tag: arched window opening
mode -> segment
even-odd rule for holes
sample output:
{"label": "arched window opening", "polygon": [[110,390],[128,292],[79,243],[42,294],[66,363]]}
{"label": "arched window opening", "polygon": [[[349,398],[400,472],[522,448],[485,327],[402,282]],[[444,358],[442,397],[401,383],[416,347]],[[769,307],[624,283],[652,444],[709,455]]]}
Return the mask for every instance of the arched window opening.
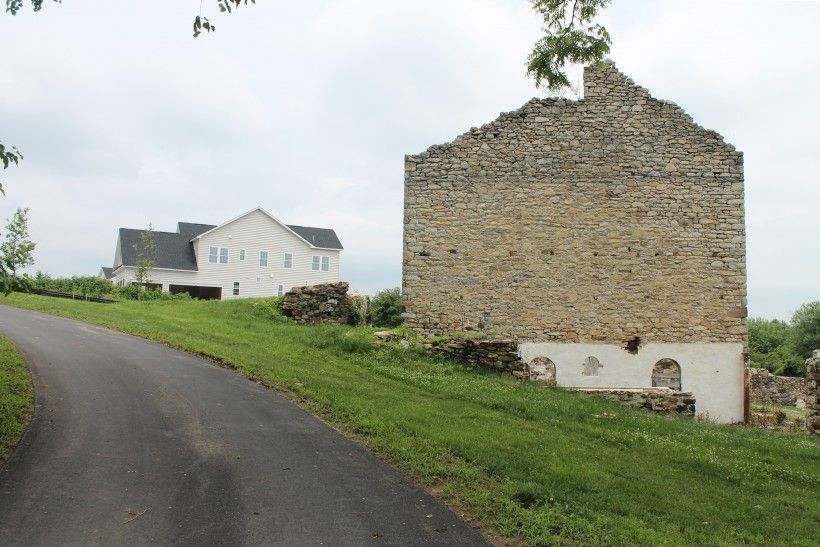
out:
{"label": "arched window opening", "polygon": [[537,357],[530,362],[529,367],[530,380],[554,385],[556,382],[556,366],[548,357]]}
{"label": "arched window opening", "polygon": [[679,364],[672,359],[664,358],[657,362],[654,366],[652,372],[652,387],[668,387],[677,391],[681,391],[681,370]]}

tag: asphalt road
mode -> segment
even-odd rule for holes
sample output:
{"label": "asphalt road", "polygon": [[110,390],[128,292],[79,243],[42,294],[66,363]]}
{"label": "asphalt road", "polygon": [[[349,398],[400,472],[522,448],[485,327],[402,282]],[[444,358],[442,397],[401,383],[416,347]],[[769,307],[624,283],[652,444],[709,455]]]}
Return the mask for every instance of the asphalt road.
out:
{"label": "asphalt road", "polygon": [[271,390],[193,356],[123,334],[71,320],[0,306],[0,331],[19,347],[33,372],[36,394],[36,414],[21,444],[0,472],[0,545],[374,545],[485,544],[483,537],[441,504],[389,466]]}

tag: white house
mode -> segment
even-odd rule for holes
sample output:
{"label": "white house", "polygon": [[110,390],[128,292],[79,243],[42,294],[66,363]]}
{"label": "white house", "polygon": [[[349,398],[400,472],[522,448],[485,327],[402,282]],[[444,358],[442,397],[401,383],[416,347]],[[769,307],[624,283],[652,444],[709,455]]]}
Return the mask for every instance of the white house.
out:
{"label": "white house", "polygon": [[[334,230],[284,224],[262,208],[258,207],[218,226],[179,222],[176,232],[153,231],[155,250],[150,257],[154,263],[146,282],[154,288],[173,293],[187,292],[197,298],[223,299],[280,295],[294,287],[339,281],[340,253],[343,248]],[[110,280],[121,287],[135,282],[142,230],[120,228]]]}

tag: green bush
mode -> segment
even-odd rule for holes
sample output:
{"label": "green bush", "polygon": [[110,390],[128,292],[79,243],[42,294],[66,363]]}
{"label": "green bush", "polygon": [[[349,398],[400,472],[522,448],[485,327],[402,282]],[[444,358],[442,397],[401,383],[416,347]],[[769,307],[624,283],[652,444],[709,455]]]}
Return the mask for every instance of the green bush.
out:
{"label": "green bush", "polygon": [[371,299],[368,311],[368,319],[370,324],[380,327],[396,327],[401,325],[403,321],[402,314],[404,310],[401,293],[398,287],[377,292],[375,296]]}
{"label": "green bush", "polygon": [[53,278],[47,274],[38,271],[34,277],[28,280],[31,287],[39,289],[62,292],[84,296],[97,297],[105,297],[110,295],[115,291],[116,287],[109,281],[93,276],[73,276],[69,278]]}
{"label": "green bush", "polygon": [[368,311],[370,304],[370,298],[366,295],[350,296],[350,317],[349,321],[350,325],[357,326],[366,325],[368,318]]}
{"label": "green bush", "polygon": [[795,335],[793,327],[784,321],[758,319],[748,320],[750,360],[753,368],[764,368],[777,375],[801,376],[805,374],[805,366],[804,359],[797,352],[795,348]]}
{"label": "green bush", "polygon": [[794,331],[794,344],[796,352],[805,359],[809,358],[814,350],[820,349],[820,301],[815,301],[803,305],[795,312],[792,318],[792,327]]}
{"label": "green bush", "polygon": [[285,319],[282,310],[284,299],[284,297],[277,296],[275,297],[266,298],[255,300],[251,304],[254,314],[259,317],[276,322],[280,322]]}

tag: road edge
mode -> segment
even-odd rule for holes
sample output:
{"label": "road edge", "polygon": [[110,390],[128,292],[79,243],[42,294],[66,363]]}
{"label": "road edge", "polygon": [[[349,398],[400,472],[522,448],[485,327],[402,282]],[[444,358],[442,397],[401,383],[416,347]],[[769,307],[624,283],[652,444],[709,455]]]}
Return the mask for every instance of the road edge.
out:
{"label": "road edge", "polygon": [[32,368],[28,356],[4,334],[0,332],[0,341],[6,343],[16,352],[23,364],[31,390],[32,395],[28,407],[28,411],[22,415],[21,426],[21,430],[17,437],[4,451],[0,452],[0,485],[1,487],[14,461],[18,460],[31,442],[33,427],[39,415],[38,409],[42,406],[43,401],[42,396],[43,391],[39,385],[38,377]]}

